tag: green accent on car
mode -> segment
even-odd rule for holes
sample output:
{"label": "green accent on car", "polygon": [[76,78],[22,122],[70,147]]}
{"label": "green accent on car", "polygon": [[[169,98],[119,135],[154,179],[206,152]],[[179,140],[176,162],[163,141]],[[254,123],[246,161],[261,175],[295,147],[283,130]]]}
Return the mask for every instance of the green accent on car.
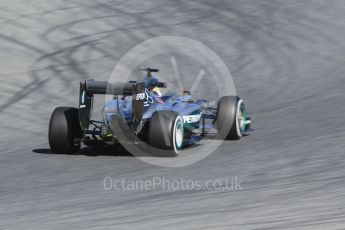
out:
{"label": "green accent on car", "polygon": [[[180,150],[182,148],[183,140],[183,135],[184,129],[182,120],[178,120],[176,124],[175,139],[175,145],[178,150]],[[180,137],[179,137],[176,135],[180,135]],[[178,141],[179,139],[180,138],[180,141]]]}
{"label": "green accent on car", "polygon": [[239,122],[240,126],[240,130],[241,132],[245,132],[246,128],[246,113],[244,104],[242,103],[240,107]]}

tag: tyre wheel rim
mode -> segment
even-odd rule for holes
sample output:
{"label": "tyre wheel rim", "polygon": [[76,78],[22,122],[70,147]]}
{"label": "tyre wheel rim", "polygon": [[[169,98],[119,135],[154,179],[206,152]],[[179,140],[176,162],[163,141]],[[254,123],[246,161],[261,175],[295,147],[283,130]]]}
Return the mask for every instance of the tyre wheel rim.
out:
{"label": "tyre wheel rim", "polygon": [[237,112],[236,117],[237,115],[237,128],[238,136],[240,136],[240,138],[245,131],[246,129],[246,114],[245,107],[242,100],[239,100],[237,108]]}
{"label": "tyre wheel rim", "polygon": [[174,149],[177,154],[180,150],[181,150],[183,142],[183,124],[181,116],[177,117],[175,121],[173,141],[174,141]]}

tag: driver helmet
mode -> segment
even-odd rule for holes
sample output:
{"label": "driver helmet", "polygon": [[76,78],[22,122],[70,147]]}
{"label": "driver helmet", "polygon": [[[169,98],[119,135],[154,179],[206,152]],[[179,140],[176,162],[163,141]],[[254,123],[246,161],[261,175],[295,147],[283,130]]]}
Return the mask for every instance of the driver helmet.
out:
{"label": "driver helmet", "polygon": [[153,92],[156,96],[161,97],[162,95],[161,91],[160,90],[157,86],[154,86],[152,89],[152,94]]}

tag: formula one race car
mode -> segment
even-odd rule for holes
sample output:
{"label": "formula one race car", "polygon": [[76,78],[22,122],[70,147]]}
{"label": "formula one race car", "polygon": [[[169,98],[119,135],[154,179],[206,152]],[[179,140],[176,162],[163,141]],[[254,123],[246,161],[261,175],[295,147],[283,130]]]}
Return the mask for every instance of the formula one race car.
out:
{"label": "formula one race car", "polygon": [[[246,115],[245,107],[242,99],[236,96],[223,96],[218,102],[217,108],[209,107],[207,100],[193,100],[189,91],[184,91],[179,95],[175,93],[162,94],[159,88],[166,88],[167,84],[159,80],[151,74],[160,70],[151,68],[140,68],[147,73],[143,80],[124,83],[111,83],[99,81],[89,80],[80,83],[79,109],[70,107],[57,107],[51,117],[49,127],[49,143],[53,152],[67,154],[76,153],[80,148],[82,142],[87,145],[100,144],[113,144],[131,141],[136,144],[138,140],[163,152],[169,151],[174,156],[185,146],[196,143],[201,137],[209,135],[216,135],[218,139],[235,140],[239,139],[249,131],[251,120]],[[95,94],[112,95],[111,99],[105,102],[102,113],[102,121],[91,120],[93,100]],[[216,129],[216,133],[210,131]]]}

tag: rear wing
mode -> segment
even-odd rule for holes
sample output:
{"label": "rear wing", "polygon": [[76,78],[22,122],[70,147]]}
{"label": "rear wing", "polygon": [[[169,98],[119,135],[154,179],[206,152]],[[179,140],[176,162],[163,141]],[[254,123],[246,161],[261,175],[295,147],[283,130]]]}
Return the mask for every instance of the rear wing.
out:
{"label": "rear wing", "polygon": [[132,95],[133,87],[136,84],[132,82],[130,83],[118,83],[116,84],[103,81],[86,80],[86,81],[80,83],[81,87],[88,95],[99,94],[120,95],[126,95],[124,96]]}
{"label": "rear wing", "polygon": [[[139,84],[141,84],[135,81],[131,81],[127,83],[111,83],[104,81],[85,80],[87,81],[85,81],[80,83],[80,89],[84,91],[89,95],[98,94],[118,95],[122,95],[126,96],[133,95],[133,91],[135,86]],[[161,88],[166,88],[167,86],[165,82],[157,82],[154,86]]]}
{"label": "rear wing", "polygon": [[134,86],[135,88],[135,83],[120,83],[114,84],[104,81],[87,80],[80,82],[79,105],[79,118],[81,127],[85,130],[88,129],[91,116],[92,112],[93,100],[95,94],[112,95],[116,96],[121,95],[127,96],[132,95]]}
{"label": "rear wing", "polygon": [[[91,116],[92,112],[93,98],[95,94],[110,95],[118,96],[121,95],[126,96],[130,96],[145,92],[145,87],[143,83],[138,83],[135,81],[131,81],[127,83],[111,83],[104,81],[87,80],[80,82],[79,107],[79,114],[80,124],[83,130],[88,129]],[[144,102],[141,100],[134,100],[137,98],[133,97],[132,109],[134,117],[138,121],[140,121],[142,116],[144,106]],[[166,83],[162,82],[158,82],[154,85],[162,88],[166,88]]]}

